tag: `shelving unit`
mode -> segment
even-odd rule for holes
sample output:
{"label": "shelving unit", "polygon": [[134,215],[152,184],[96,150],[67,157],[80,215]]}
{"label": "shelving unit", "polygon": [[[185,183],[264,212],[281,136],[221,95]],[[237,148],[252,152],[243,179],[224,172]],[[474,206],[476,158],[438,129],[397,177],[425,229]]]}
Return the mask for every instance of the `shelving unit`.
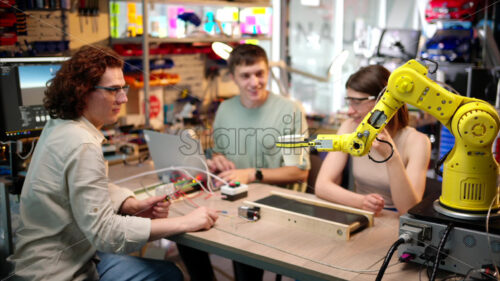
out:
{"label": "shelving unit", "polygon": [[164,37],[165,38],[151,37],[150,35],[148,23],[149,18],[148,13],[148,4],[155,4],[178,5],[188,6],[227,7],[247,8],[254,7],[272,7],[271,1],[216,1],[190,0],[186,1],[174,0],[117,0],[108,2],[125,2],[129,3],[133,2],[142,4],[142,23],[143,35],[139,37],[119,38],[110,38],[111,45],[115,44],[142,43],[142,57],[144,84],[144,92],[145,112],[145,124],[147,128],[150,124],[149,115],[149,104],[150,84],[149,76],[150,72],[149,61],[153,58],[160,58],[164,55],[150,55],[150,44],[166,43],[179,44],[201,43],[222,42],[237,42],[250,39],[270,41],[272,40],[271,36],[263,35],[225,36],[221,35],[184,37],[180,38]]}
{"label": "shelving unit", "polygon": [[188,0],[184,1],[180,0],[150,0],[146,1],[142,0],[116,0],[113,2],[130,2],[143,3],[145,2],[154,4],[157,3],[173,5],[192,5],[215,6],[219,6],[244,7],[271,7],[271,1],[233,1],[219,0],[221,1],[213,0]]}
{"label": "shelving unit", "polygon": [[[196,43],[200,42],[200,43],[223,42],[227,43],[228,42],[238,42],[242,40],[254,39],[259,40],[269,40],[273,39],[269,36],[252,36],[234,37],[214,36],[209,37],[196,37],[174,38],[159,38],[151,37],[148,39],[149,43]],[[128,38],[111,38],[111,44],[138,43],[142,43],[143,40],[142,37],[132,37]]]}

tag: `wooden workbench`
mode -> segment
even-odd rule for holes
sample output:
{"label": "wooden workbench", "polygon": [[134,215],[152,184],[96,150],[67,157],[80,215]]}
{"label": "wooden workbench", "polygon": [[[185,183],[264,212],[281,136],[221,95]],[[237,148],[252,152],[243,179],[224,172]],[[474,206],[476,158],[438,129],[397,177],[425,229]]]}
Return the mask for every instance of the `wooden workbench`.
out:
{"label": "wooden workbench", "polygon": [[[258,184],[250,184],[248,197],[232,202],[221,199],[218,193],[209,197],[204,193],[193,198],[176,202],[171,207],[171,216],[177,216],[188,213],[195,208],[193,203],[228,212],[220,215],[215,227],[207,231],[183,234],[167,238],[179,243],[203,250],[300,280],[374,280],[382,261],[390,247],[398,239],[398,217],[396,213],[384,210],[381,215],[375,218],[375,225],[355,234],[347,241],[336,240],[334,235],[322,235],[310,230],[302,230],[292,224],[288,226],[279,225],[263,218],[256,222],[249,222],[237,216],[237,208],[246,200],[253,201],[268,196],[273,189],[306,197],[315,197],[311,194],[299,193],[268,185]],[[396,253],[382,280],[418,280],[419,266],[414,264],[397,264]],[[110,167],[109,173],[111,181],[154,169],[150,162],[139,167],[118,165]],[[121,184],[132,189],[154,183],[157,179],[156,175],[150,175]],[[362,269],[370,272],[361,273]]]}

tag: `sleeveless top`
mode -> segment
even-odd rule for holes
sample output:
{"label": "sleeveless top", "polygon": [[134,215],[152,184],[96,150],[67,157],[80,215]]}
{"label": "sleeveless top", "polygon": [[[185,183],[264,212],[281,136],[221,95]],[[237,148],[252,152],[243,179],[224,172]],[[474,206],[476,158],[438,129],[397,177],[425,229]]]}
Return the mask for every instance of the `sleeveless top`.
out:
{"label": "sleeveless top", "polygon": [[[387,163],[376,163],[370,160],[367,155],[360,157],[352,157],[352,170],[354,181],[354,187],[356,192],[360,194],[365,194],[376,193],[381,195],[385,201],[385,208],[394,208],[394,206],[391,194],[389,182],[389,175],[387,169]],[[404,148],[412,132],[417,130],[414,128],[408,126],[398,131],[393,138],[393,140],[402,160],[402,161],[406,168],[408,161],[408,156]],[[370,152],[371,157],[377,160],[384,160],[373,148]]]}

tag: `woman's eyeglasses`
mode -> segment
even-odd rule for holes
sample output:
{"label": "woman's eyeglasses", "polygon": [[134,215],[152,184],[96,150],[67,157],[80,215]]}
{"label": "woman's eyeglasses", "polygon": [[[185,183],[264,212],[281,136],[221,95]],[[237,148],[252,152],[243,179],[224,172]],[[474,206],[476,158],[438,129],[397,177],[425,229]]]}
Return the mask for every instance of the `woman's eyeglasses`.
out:
{"label": "woman's eyeglasses", "polygon": [[352,107],[360,106],[365,101],[370,100],[374,100],[377,98],[374,96],[371,96],[362,98],[350,97],[345,97],[345,101],[347,106],[354,106]]}
{"label": "woman's eyeglasses", "polygon": [[127,95],[128,91],[130,87],[129,85],[125,85],[121,87],[114,87],[96,86],[93,88],[98,89],[102,89],[112,93],[116,96],[121,90],[123,94]]}

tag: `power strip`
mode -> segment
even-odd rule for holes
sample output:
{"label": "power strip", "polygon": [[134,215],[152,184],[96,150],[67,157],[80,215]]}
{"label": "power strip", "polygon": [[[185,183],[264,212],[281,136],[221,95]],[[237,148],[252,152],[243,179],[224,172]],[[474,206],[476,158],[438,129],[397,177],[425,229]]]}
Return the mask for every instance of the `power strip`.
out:
{"label": "power strip", "polygon": [[[443,269],[452,272],[465,275],[469,273],[470,269],[485,269],[494,270],[493,264],[500,264],[500,235],[496,233],[487,233],[484,231],[466,228],[459,226],[452,229],[447,239],[442,252],[443,257],[439,265],[439,269]],[[410,261],[425,265],[429,260],[434,261],[438,246],[448,223],[433,221],[423,218],[418,218],[409,214],[400,216],[400,228],[399,233],[409,232],[414,234],[414,239],[412,243],[408,243],[401,245],[398,249],[399,256],[404,257],[409,256],[413,257]]]}
{"label": "power strip", "polygon": [[234,182],[236,183],[230,183],[229,185],[225,185],[221,187],[221,195],[223,195],[223,197],[222,198],[226,200],[233,201],[246,197],[248,194],[248,186],[245,184],[241,184],[238,182]]}

